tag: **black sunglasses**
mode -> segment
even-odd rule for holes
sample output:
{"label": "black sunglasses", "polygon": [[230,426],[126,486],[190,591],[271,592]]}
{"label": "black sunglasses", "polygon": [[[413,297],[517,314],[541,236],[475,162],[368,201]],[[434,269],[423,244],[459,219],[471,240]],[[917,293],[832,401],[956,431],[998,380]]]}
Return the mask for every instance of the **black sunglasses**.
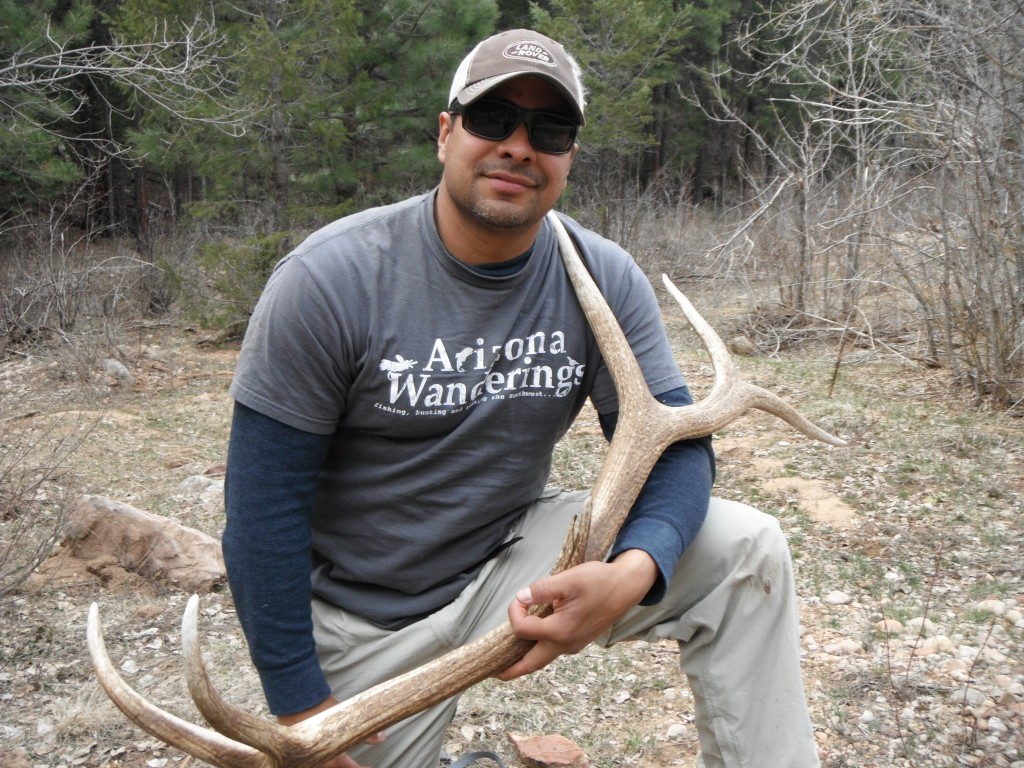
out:
{"label": "black sunglasses", "polygon": [[551,154],[563,154],[569,152],[575,144],[580,126],[567,116],[540,110],[524,109],[510,103],[493,99],[482,99],[465,106],[457,104],[449,113],[453,115],[461,114],[464,128],[474,135],[492,141],[500,141],[510,137],[522,122],[526,124],[530,144],[538,151]]}

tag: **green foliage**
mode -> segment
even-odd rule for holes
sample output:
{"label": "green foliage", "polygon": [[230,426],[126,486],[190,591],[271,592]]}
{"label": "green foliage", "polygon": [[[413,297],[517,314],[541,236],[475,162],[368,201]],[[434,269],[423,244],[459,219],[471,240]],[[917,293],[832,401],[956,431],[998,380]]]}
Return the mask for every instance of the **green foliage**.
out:
{"label": "green foliage", "polygon": [[689,25],[689,10],[677,10],[669,0],[552,0],[549,11],[536,4],[532,6],[536,28],[561,42],[577,59],[583,71],[588,94],[587,124],[581,136],[581,143],[588,151],[603,152],[625,158],[634,157],[658,141],[654,131],[654,93],[656,88],[672,81],[676,71],[673,58]]}
{"label": "green foliage", "polygon": [[0,59],[9,67],[0,78],[0,212],[0,225],[12,214],[48,202],[83,177],[59,131],[75,111],[76,103],[69,90],[37,87],[32,83],[44,73],[45,57],[52,55],[59,46],[71,46],[86,40],[94,10],[85,2],[75,2],[62,6],[59,11],[54,0],[42,2],[25,2],[21,0],[0,0]]}
{"label": "green foliage", "polygon": [[[61,143],[60,137],[25,128],[15,131],[0,130],[0,210],[12,212],[53,199],[75,182],[81,180],[82,172],[78,166],[60,155]],[[0,215],[0,226],[4,219]]]}
{"label": "green foliage", "polygon": [[218,329],[242,329],[248,320],[269,277],[278,261],[290,251],[296,240],[296,234],[287,230],[264,235],[254,235],[239,243],[220,241],[200,247],[196,260],[205,277],[202,286],[191,284],[179,273],[174,277],[181,292],[186,311],[206,327]]}
{"label": "green foliage", "polygon": [[498,0],[498,20],[496,30],[506,30],[520,28],[530,28],[532,21],[530,6],[530,0]]}
{"label": "green foliage", "polygon": [[382,201],[429,188],[435,184],[440,170],[436,158],[437,115],[446,107],[451,79],[458,63],[477,41],[493,32],[498,10],[493,1],[447,0],[432,4],[419,0],[393,0],[383,5],[368,4],[378,10],[365,12],[364,36],[367,41],[367,59],[363,66],[374,74],[372,88],[366,101],[372,129],[359,131],[353,142],[355,154],[366,170],[364,177],[370,180],[363,191],[372,201]]}
{"label": "green foliage", "polygon": [[[202,125],[184,125],[153,112],[134,136],[140,157],[164,175],[186,169],[205,178],[204,194],[208,201],[233,202],[226,209],[240,212],[240,218],[267,232],[318,223],[325,209],[387,202],[434,185],[438,174],[435,141],[438,112],[445,107],[447,89],[456,64],[476,40],[492,31],[498,13],[494,2],[475,0],[392,0],[382,3],[365,0],[297,0],[281,3],[254,1],[219,9],[218,28],[228,41],[227,76],[237,83],[239,103],[256,105],[243,136],[231,136]],[[188,15],[196,10],[189,4],[166,0],[128,0],[120,16],[121,28],[141,31],[146,18]]]}
{"label": "green foliage", "polygon": [[[52,53],[56,46],[68,46],[84,43],[96,11],[86,0],[75,0],[58,5],[56,0],[27,1],[23,0],[0,0],[0,27],[4,32],[0,45],[0,49],[6,59],[23,63],[35,60],[38,56]],[[11,84],[7,81],[1,89]]]}

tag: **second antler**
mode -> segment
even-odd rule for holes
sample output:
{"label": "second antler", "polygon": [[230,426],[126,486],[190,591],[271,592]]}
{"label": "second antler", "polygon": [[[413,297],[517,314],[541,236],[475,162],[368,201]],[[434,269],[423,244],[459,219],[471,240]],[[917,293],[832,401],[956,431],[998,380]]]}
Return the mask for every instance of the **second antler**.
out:
{"label": "second antler", "polygon": [[[368,690],[294,726],[286,727],[231,706],[215,691],[206,672],[199,647],[197,623],[198,597],[191,597],[183,617],[182,638],[186,679],[196,706],[215,730],[192,724],[158,708],[128,686],[115,669],[104,646],[97,605],[90,608],[88,627],[89,648],[99,681],[114,703],[137,725],[168,744],[219,768],[309,768],[335,757],[383,729],[440,702],[505,669],[523,656],[533,643],[516,638],[508,621],[478,640],[417,669]],[[659,403],[649,392],[642,373],[613,314],[581,260],[570,237],[553,211],[547,218],[556,233],[562,258],[613,378],[619,398],[620,415],[608,453],[581,516],[568,535],[553,574],[584,561],[604,558],[657,458],[672,442],[709,435],[754,408],[776,415],[809,437],[839,446],[845,442],[819,428],[771,392],[740,380],[723,342],[666,276],[663,281],[704,343],[714,366],[716,382],[707,398],[690,406],[672,407]]]}

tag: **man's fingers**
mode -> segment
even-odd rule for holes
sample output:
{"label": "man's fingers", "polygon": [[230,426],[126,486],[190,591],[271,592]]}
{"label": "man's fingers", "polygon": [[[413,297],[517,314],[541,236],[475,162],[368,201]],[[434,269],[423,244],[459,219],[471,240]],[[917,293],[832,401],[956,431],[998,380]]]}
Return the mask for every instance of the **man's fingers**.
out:
{"label": "man's fingers", "polygon": [[[347,754],[344,754],[325,764],[322,768],[368,768],[357,762]],[[379,744],[384,742],[386,738],[386,733],[382,731],[366,739],[364,743],[374,745]]]}
{"label": "man's fingers", "polygon": [[517,591],[516,599],[526,606],[552,604],[570,597],[572,592],[568,590],[569,585],[568,581],[570,577],[564,572],[555,576],[549,576]]}
{"label": "man's fingers", "polygon": [[495,676],[499,679],[506,682],[535,672],[547,666],[561,654],[544,643],[537,643],[524,657],[502,672]]}
{"label": "man's fingers", "polygon": [[528,607],[515,600],[509,607],[508,616],[514,635],[519,638],[530,640],[542,640],[549,636],[544,619],[529,613]]}

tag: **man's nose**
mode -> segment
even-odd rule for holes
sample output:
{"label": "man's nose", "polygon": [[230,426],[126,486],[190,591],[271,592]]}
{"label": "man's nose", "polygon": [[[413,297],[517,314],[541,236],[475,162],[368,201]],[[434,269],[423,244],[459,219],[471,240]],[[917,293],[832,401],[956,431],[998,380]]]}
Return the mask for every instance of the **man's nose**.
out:
{"label": "man's nose", "polygon": [[500,154],[512,156],[522,159],[531,157],[535,154],[535,150],[529,140],[528,130],[525,121],[518,124],[510,136],[500,142],[499,151]]}

